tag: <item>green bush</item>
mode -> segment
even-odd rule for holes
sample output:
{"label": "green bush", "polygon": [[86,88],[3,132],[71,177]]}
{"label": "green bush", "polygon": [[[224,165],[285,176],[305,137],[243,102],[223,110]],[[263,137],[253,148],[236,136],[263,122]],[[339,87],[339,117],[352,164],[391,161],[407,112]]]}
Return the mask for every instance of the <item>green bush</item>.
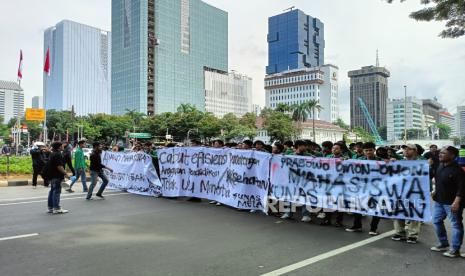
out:
{"label": "green bush", "polygon": [[[9,168],[10,174],[32,174],[33,171],[32,166],[32,160],[30,156],[21,157],[11,156],[10,157],[10,164]],[[2,175],[6,174],[7,170],[7,157],[3,155],[1,156],[0,157],[0,174]]]}

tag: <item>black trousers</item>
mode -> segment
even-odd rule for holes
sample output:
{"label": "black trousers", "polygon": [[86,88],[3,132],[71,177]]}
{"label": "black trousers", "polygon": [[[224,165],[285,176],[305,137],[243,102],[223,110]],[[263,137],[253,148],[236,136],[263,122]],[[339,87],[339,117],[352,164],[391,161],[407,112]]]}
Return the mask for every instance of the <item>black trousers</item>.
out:
{"label": "black trousers", "polygon": [[[370,225],[370,231],[376,231],[377,229],[381,218],[379,217],[373,216]],[[360,214],[354,214],[354,228],[362,228],[362,215]]]}
{"label": "black trousers", "polygon": [[44,186],[47,187],[49,186],[49,181],[43,178],[41,174],[42,169],[40,168],[34,168],[33,171],[32,185],[35,186],[37,186],[37,179],[40,174],[41,176],[44,181]]}

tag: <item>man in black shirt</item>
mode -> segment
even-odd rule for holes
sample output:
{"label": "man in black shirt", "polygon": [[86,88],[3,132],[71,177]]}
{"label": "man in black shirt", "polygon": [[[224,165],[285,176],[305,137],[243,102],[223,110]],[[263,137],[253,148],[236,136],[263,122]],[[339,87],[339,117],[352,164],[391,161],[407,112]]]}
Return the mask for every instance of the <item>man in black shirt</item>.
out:
{"label": "man in black shirt", "polygon": [[[37,181],[38,175],[42,175],[42,171],[48,158],[46,151],[47,151],[45,144],[41,142],[36,142],[30,152],[32,160],[33,173],[32,184],[33,188],[35,189],[37,185]],[[48,180],[42,176],[44,180],[44,186],[47,187],[48,185]]]}
{"label": "man in black shirt", "polygon": [[46,176],[50,181],[51,188],[48,197],[48,213],[59,214],[63,214],[68,213],[68,210],[62,209],[60,205],[61,184],[65,177],[69,178],[64,168],[64,162],[62,154],[63,146],[61,142],[53,142],[52,145],[52,152],[48,161],[44,169]]}
{"label": "man in black shirt", "polygon": [[93,191],[97,183],[98,178],[100,177],[103,183],[102,183],[100,188],[97,193],[96,196],[104,199],[103,195],[102,195],[105,188],[109,181],[108,180],[103,171],[103,169],[106,169],[113,173],[113,170],[103,165],[101,161],[101,157],[102,147],[98,141],[93,144],[93,150],[90,156],[90,162],[91,182],[86,199],[89,200],[91,199]]}
{"label": "man in black shirt", "polygon": [[[451,146],[441,150],[439,156],[440,164],[438,167],[435,178],[436,185],[433,194],[434,206],[433,221],[437,237],[439,241],[438,245],[431,248],[431,250],[439,252],[446,251],[443,255],[447,257],[459,257],[464,234],[463,219],[463,199],[465,196],[465,173],[460,167],[455,160],[458,155],[458,150]],[[444,226],[444,220],[447,216],[450,220],[452,228],[452,247],[447,251],[449,244],[445,227]]]}

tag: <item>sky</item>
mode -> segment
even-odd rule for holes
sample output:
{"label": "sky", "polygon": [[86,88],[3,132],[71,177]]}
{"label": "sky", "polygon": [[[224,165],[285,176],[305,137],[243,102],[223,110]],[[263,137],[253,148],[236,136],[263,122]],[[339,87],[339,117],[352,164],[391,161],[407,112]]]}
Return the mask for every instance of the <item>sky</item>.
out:
{"label": "sky", "polygon": [[[423,98],[436,97],[445,107],[454,113],[457,105],[465,105],[465,37],[454,39],[443,39],[437,36],[444,26],[444,22],[418,22],[408,17],[409,13],[421,9],[420,0],[411,0],[401,3],[388,4],[382,0],[203,0],[229,13],[229,69],[251,76],[253,80],[253,102],[262,106],[266,103],[263,82],[267,60],[267,44],[266,39],[268,17],[282,13],[284,9],[294,6],[311,16],[319,18],[325,25],[325,62],[339,66],[340,117],[346,122],[350,122],[349,87],[350,82],[346,72],[365,66],[376,64],[376,50],[379,49],[380,65],[386,67],[392,73],[389,82],[389,98],[403,97],[404,85],[407,85],[408,95]],[[42,95],[43,59],[43,32],[65,18],[106,30],[111,30],[111,0],[42,0],[38,1],[24,0],[0,0],[2,12],[0,19],[0,80],[16,81],[20,48],[23,50],[24,58],[22,86],[25,92],[25,105],[30,107],[32,96]]]}

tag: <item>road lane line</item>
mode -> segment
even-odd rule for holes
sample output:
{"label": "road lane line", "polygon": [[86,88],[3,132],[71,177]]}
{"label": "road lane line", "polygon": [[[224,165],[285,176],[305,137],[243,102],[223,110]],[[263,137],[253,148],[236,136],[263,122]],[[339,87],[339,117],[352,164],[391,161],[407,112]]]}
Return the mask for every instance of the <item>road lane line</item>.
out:
{"label": "road lane line", "polygon": [[[22,202],[2,203],[0,203],[0,206],[9,206],[13,205],[30,204],[35,203],[46,202],[49,200],[45,199],[43,200],[30,201]],[[81,199],[85,199],[85,196],[82,196],[78,197],[73,197],[61,198],[60,201],[68,200]],[[105,197],[115,196],[120,195],[128,195],[131,193],[126,193],[122,192],[124,193],[114,193],[105,195]]]}
{"label": "road lane line", "polygon": [[37,236],[40,234],[38,233],[34,233],[30,234],[20,235],[15,236],[0,238],[0,241],[12,240],[17,239],[26,238],[30,237]]}
{"label": "road lane line", "polygon": [[[42,199],[47,199],[48,197],[48,195],[43,195],[45,196],[33,197],[16,198],[8,199],[0,199],[0,203],[5,202],[23,200]],[[74,194],[71,193],[67,194],[63,194],[62,193],[61,198],[75,197],[80,193],[78,192]],[[113,194],[120,193],[122,192],[118,192],[114,191],[116,192],[111,192],[105,193],[108,195]],[[87,194],[85,193],[81,193],[83,195]]]}
{"label": "road lane line", "polygon": [[267,273],[260,275],[263,276],[277,276],[285,274],[297,270],[315,263],[349,251],[358,248],[385,238],[395,234],[394,230],[388,232],[348,245],[319,255],[296,263]]}

